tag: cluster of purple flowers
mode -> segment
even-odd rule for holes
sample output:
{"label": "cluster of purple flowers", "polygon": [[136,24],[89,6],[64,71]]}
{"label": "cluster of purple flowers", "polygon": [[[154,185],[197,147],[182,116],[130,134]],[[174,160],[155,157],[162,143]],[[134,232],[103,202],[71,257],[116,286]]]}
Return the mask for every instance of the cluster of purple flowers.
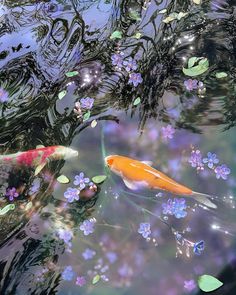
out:
{"label": "cluster of purple flowers", "polygon": [[193,150],[191,153],[191,155],[188,161],[191,165],[193,167],[198,169],[196,170],[204,170],[204,165],[207,164],[207,167],[212,170],[214,170],[217,179],[223,178],[221,179],[226,180],[231,171],[225,164],[216,166],[218,163],[219,165],[219,160],[216,155],[216,154],[209,152],[207,153],[207,157],[203,158],[201,153],[200,150]]}
{"label": "cluster of purple flowers", "polygon": [[11,187],[13,188],[9,188],[6,190],[6,194],[5,194],[7,198],[8,196],[10,202],[11,201],[12,201],[19,196],[18,192],[17,192],[15,187]]}
{"label": "cluster of purple flowers", "polygon": [[[72,281],[75,275],[74,270],[73,272],[72,266],[67,266],[62,273],[62,279],[68,281]],[[86,280],[84,276],[78,276],[76,279],[76,285],[80,286],[81,287],[85,285],[86,284]]]}
{"label": "cluster of purple flowers", "polygon": [[164,140],[172,139],[174,135],[175,131],[175,129],[170,125],[165,126],[167,127],[162,127],[161,129],[161,133]]}
{"label": "cluster of purple flowers", "polygon": [[141,84],[143,80],[141,74],[139,73],[131,72],[134,71],[137,69],[137,64],[136,60],[131,57],[130,57],[126,60],[124,60],[124,53],[122,52],[118,52],[120,53],[116,53],[111,56],[112,61],[112,65],[117,67],[120,71],[123,68],[127,71],[129,75],[129,79],[128,84],[133,84],[134,87],[136,87],[140,84]]}
{"label": "cluster of purple flowers", "polygon": [[96,221],[95,219],[89,219],[91,220],[87,220],[83,221],[83,222],[80,226],[80,230],[83,231],[84,235],[86,236],[94,232],[94,225]]}
{"label": "cluster of purple flowers", "polygon": [[199,81],[195,79],[194,80],[190,79],[186,80],[185,79],[184,84],[185,88],[189,91],[190,91],[203,88],[204,85],[203,82]]}
{"label": "cluster of purple flowers", "polygon": [[180,199],[174,198],[174,200],[170,199],[168,199],[167,203],[163,203],[162,206],[163,210],[163,214],[168,215],[174,215],[177,219],[183,218],[187,216],[187,212],[184,210],[188,207],[187,206],[185,203],[185,199],[181,198]]}
{"label": "cluster of purple flowers", "polygon": [[144,238],[146,239],[149,238],[149,237],[151,233],[151,228],[150,223],[140,223],[138,231],[138,233],[140,233],[143,237]]}
{"label": "cluster of purple flowers", "polygon": [[91,182],[89,178],[85,177],[83,172],[82,172],[78,175],[76,175],[73,184],[79,187],[75,188],[68,187],[66,191],[65,190],[64,197],[69,201],[67,202],[71,203],[76,200],[79,200],[79,195],[81,190],[83,190],[86,186],[87,185],[91,186],[92,184],[93,186],[93,182]]}
{"label": "cluster of purple flowers", "polygon": [[71,241],[73,237],[73,233],[69,230],[61,229],[59,229],[58,234],[59,238],[64,241],[65,245],[66,243],[68,247],[71,247]]}

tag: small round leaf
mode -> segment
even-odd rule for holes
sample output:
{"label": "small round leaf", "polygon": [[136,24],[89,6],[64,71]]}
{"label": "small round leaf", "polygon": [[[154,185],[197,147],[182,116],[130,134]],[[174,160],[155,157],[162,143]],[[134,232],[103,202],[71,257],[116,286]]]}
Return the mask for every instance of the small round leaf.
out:
{"label": "small round leaf", "polygon": [[70,182],[70,180],[64,175],[60,175],[57,179],[58,182],[62,184],[66,184]]}
{"label": "small round leaf", "polygon": [[92,179],[92,180],[95,184],[99,184],[103,182],[104,182],[107,177],[106,175],[97,175],[99,176],[94,176]]}
{"label": "small round leaf", "polygon": [[203,275],[199,277],[198,281],[198,285],[201,290],[205,292],[210,292],[215,290],[221,287],[224,284],[221,281],[214,277],[209,275]]}

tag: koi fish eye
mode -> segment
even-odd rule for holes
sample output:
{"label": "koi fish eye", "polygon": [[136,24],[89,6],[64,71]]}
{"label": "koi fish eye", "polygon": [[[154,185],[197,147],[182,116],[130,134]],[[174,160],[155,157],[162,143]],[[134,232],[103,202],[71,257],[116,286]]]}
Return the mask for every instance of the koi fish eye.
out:
{"label": "koi fish eye", "polygon": [[109,156],[105,158],[105,162],[108,167],[111,167],[114,161],[114,159],[110,156]]}

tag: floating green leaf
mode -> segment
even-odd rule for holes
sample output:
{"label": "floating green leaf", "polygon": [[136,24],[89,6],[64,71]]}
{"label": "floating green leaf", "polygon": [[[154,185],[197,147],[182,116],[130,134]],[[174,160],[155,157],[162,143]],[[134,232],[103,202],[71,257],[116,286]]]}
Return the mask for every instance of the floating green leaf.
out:
{"label": "floating green leaf", "polygon": [[92,281],[92,284],[94,284],[98,283],[100,279],[100,275],[96,274],[98,275],[95,275]]}
{"label": "floating green leaf", "polygon": [[104,182],[107,177],[106,175],[99,175],[94,177],[93,176],[92,180],[94,183],[99,184],[103,182]]}
{"label": "floating green leaf", "polygon": [[68,93],[66,92],[68,91],[64,90],[62,91],[58,94],[58,98],[61,99]]}
{"label": "floating green leaf", "polygon": [[200,60],[198,64],[195,66],[188,68],[183,68],[183,72],[185,75],[193,77],[196,76],[200,75],[207,71],[209,67],[209,62],[207,58],[196,58],[198,59],[190,60],[192,61],[188,64],[192,65],[194,60],[196,61]]}
{"label": "floating green leaf", "polygon": [[139,32],[138,32],[134,35],[133,36],[134,38],[139,39],[141,38],[142,34]]}
{"label": "floating green leaf", "polygon": [[198,285],[201,290],[205,292],[210,292],[215,290],[219,288],[224,284],[216,278],[212,276],[208,275],[203,275],[199,277],[198,281]]}
{"label": "floating green leaf", "polygon": [[5,215],[8,211],[16,209],[15,208],[15,204],[9,204],[7,205],[1,209],[0,210],[0,215]]}
{"label": "floating green leaf", "polygon": [[94,128],[97,126],[97,120],[93,120],[91,123],[91,127]]}
{"label": "floating green leaf", "polygon": [[129,13],[130,18],[134,20],[139,21],[141,20],[141,18],[138,12],[134,10],[130,10]]}
{"label": "floating green leaf", "polygon": [[121,39],[122,37],[122,32],[121,32],[117,30],[118,31],[114,31],[111,35],[110,38],[111,40],[116,39]]}
{"label": "floating green leaf", "polygon": [[217,79],[219,79],[224,78],[228,76],[228,74],[224,72],[218,72],[220,73],[216,73],[216,75],[215,75]]}
{"label": "floating green leaf", "polygon": [[68,77],[72,77],[77,75],[80,73],[77,71],[70,71],[72,72],[67,72],[66,75]]}
{"label": "floating green leaf", "polygon": [[135,106],[139,104],[140,104],[141,100],[141,98],[139,97],[137,97],[134,102],[133,105]]}
{"label": "floating green leaf", "polygon": [[92,112],[88,111],[84,114],[83,119],[83,121],[85,121],[89,119],[91,114],[91,113]]}
{"label": "floating green leaf", "polygon": [[163,14],[167,12],[167,9],[162,9],[164,10],[160,10],[159,13],[159,14]]}
{"label": "floating green leaf", "polygon": [[172,13],[163,20],[164,23],[169,23],[174,20],[179,20],[188,14],[189,13],[180,12],[178,13],[174,12]]}
{"label": "floating green leaf", "polygon": [[62,184],[66,184],[70,182],[70,180],[66,177],[68,176],[63,175],[59,175],[61,176],[57,177],[57,181]]}
{"label": "floating green leaf", "polygon": [[188,64],[188,68],[189,68],[193,67],[196,62],[201,59],[203,58],[195,57],[191,57],[190,59],[189,57]]}

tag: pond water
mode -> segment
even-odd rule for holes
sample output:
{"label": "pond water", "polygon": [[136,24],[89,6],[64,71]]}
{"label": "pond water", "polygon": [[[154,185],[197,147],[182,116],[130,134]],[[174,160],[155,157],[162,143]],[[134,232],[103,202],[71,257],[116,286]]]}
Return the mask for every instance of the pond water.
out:
{"label": "pond water", "polygon": [[[236,116],[236,0],[86,0],[20,0],[1,0],[0,7],[0,164],[0,295],[57,294],[61,295],[88,294],[134,294],[163,295],[206,294],[198,287],[198,279],[207,274],[218,279],[224,284],[211,294],[236,294],[236,223],[235,204],[236,182],[235,130]],[[150,171],[149,165],[195,191],[209,195],[218,209],[209,208],[192,197],[156,189],[151,183],[147,188],[148,178],[142,179],[146,187],[128,188],[123,181],[125,170],[109,169],[104,160],[108,155],[120,155],[143,161],[152,161],[142,169]],[[133,181],[141,172],[132,167],[129,186],[138,184]],[[69,157],[70,150],[65,147],[78,151],[79,156]]]}

